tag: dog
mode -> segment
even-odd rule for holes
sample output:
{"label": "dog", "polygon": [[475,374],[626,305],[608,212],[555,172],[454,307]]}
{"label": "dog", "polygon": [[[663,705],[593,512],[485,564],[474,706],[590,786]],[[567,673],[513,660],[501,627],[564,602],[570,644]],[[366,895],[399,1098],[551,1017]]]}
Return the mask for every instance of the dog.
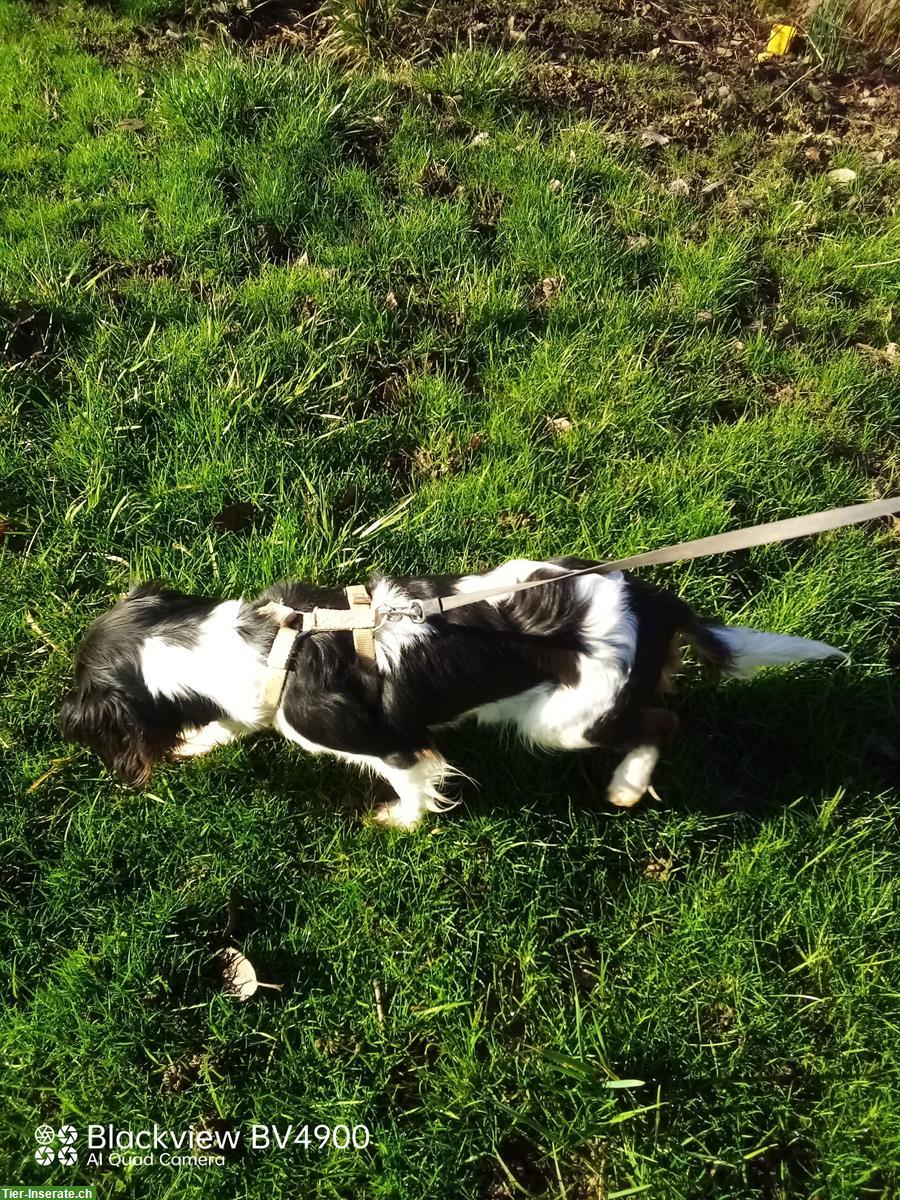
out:
{"label": "dog", "polygon": [[140,585],[91,625],[77,652],[74,686],[61,707],[61,729],[69,739],[94,749],[117,778],[132,787],[144,787],[159,761],[201,755],[250,732],[272,728],[311,753],[328,753],[372,771],[387,781],[396,798],[375,811],[379,822],[410,830],[429,812],[450,806],[442,787],[455,772],[434,746],[433,731],[471,714],[481,723],[514,726],[527,742],[557,750],[615,748],[624,753],[610,780],[606,798],[617,807],[632,807],[650,790],[657,760],[679,725],[675,713],[653,700],[654,693],[669,690],[683,644],[719,676],[747,676],[761,666],[840,657],[845,653],[822,642],[704,621],[679,597],[622,572],[555,578],[596,564],[566,556],[545,561],[514,560],[484,574],[373,578],[368,585],[375,609],[546,578],[546,585],[456,608],[418,623],[408,620],[384,622],[375,632],[374,662],[359,658],[350,631],[298,633],[281,695],[272,703],[267,659],[280,625],[273,614],[280,604],[298,612],[350,606],[343,591],[291,580],[278,583],[253,600],[194,597],[151,583]]}

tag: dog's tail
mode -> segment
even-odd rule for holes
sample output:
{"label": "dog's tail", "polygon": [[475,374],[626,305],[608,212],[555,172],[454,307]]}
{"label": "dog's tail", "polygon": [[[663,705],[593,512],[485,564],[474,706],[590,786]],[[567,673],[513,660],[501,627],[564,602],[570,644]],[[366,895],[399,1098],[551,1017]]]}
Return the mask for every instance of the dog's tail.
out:
{"label": "dog's tail", "polygon": [[713,625],[697,620],[685,633],[693,649],[703,663],[725,677],[747,677],[763,666],[773,666],[838,657],[846,660],[849,656],[841,650],[820,641],[761,631],[747,627]]}

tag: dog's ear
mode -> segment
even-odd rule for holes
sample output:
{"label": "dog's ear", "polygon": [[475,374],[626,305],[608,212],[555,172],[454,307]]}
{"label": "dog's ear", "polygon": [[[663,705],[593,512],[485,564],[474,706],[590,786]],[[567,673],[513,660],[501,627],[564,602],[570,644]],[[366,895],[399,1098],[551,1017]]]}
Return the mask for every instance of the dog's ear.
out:
{"label": "dog's ear", "polygon": [[164,748],[154,746],[148,732],[146,722],[135,703],[122,690],[93,688],[83,689],[75,687],[64,700],[60,713],[60,727],[64,736],[95,751],[118,780],[138,790],[147,784],[154,767],[164,752]]}
{"label": "dog's ear", "polygon": [[125,595],[125,600],[141,599],[162,594],[166,590],[164,582],[156,580],[150,580],[142,583],[134,584]]}

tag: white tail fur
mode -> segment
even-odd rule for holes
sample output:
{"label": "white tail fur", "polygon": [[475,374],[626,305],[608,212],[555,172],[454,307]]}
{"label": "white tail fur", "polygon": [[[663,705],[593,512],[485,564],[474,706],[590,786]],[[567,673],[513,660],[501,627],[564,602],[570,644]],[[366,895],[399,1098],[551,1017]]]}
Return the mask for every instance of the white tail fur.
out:
{"label": "white tail fur", "polygon": [[844,652],[823,642],[761,631],[745,627],[725,626],[713,627],[711,631],[717,639],[725,643],[732,657],[732,664],[724,673],[730,677],[746,677],[753,674],[759,667],[771,665],[784,665],[789,663],[838,657],[846,660],[849,656]]}

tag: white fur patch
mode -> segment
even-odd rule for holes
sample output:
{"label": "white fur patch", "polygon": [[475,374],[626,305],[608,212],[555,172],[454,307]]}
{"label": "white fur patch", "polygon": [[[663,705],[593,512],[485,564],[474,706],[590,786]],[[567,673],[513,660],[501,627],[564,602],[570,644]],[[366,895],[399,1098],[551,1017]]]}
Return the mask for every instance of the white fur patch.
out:
{"label": "white fur patch", "polygon": [[147,637],[141,651],[141,667],[145,683],[152,695],[176,699],[194,693],[210,698],[222,707],[230,719],[254,728],[267,722],[262,702],[265,668],[255,647],[241,636],[236,627],[242,604],[238,599],[219,603],[199,628],[197,644],[191,648],[170,643],[160,636]]}
{"label": "white fur patch", "polygon": [[172,754],[172,758],[183,759],[202,756],[223,745],[229,744],[245,732],[237,723],[226,721],[214,721],[198,729],[183,730],[179,743]]}
{"label": "white fur patch", "polygon": [[397,794],[397,801],[378,810],[375,817],[382,823],[398,828],[411,829],[417,825],[426,811],[441,811],[453,806],[441,793],[440,788],[447,776],[457,774],[440,754],[430,751],[423,752],[410,768],[392,766],[376,756],[359,755],[322,746],[307,739],[294,728],[279,708],[275,716],[274,727],[286,738],[314,754],[324,753],[356,765],[385,779]]}
{"label": "white fur patch", "polygon": [[[480,723],[513,725],[526,740],[553,749],[583,749],[591,744],[584,736],[585,730],[611,711],[630,673],[635,651],[637,634],[635,619],[625,606],[625,581],[621,571],[604,575],[588,575],[573,579],[569,585],[587,605],[581,632],[590,650],[578,657],[579,681],[575,686],[545,685],[475,710]],[[558,565],[527,560],[514,560],[482,576],[470,576],[460,581],[459,591],[472,591],[521,582],[543,567],[565,574],[565,568]],[[505,598],[499,597],[493,603],[500,603]]]}
{"label": "white fur patch", "polygon": [[[377,668],[383,674],[388,674],[391,669],[398,666],[404,649],[418,640],[432,636],[433,630],[426,621],[418,623],[405,618],[395,621],[386,621],[374,633]],[[372,591],[372,602],[374,607],[393,608],[405,608],[411,603],[411,597],[395,584],[382,580],[375,585]]]}

